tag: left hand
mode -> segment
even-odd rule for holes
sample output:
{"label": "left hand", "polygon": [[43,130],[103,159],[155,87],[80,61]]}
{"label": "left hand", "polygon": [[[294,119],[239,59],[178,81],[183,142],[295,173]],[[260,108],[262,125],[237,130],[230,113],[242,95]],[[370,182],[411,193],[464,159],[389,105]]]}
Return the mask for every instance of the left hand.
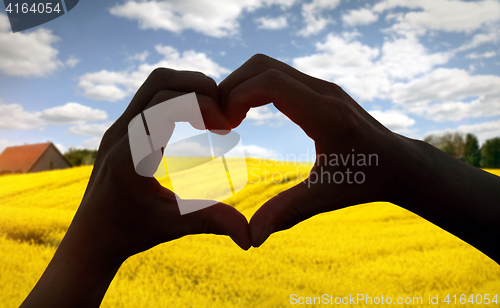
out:
{"label": "left hand", "polygon": [[[200,73],[165,69],[155,69],[135,95],[125,112],[106,132],[100,145],[92,174],[81,204],[65,236],[51,262],[37,284],[21,307],[98,307],[112,279],[123,262],[129,257],[161,243],[173,240],[189,234],[206,233],[228,235],[244,250],[251,247],[247,220],[243,215],[231,206],[221,203],[181,216],[176,200],[175,194],[159,184],[155,178],[141,176],[136,173],[132,160],[127,131],[129,122],[138,114],[149,107],[180,95],[196,91],[201,111],[206,127],[211,130],[228,129],[228,124],[217,103],[217,85],[212,79]],[[203,202],[203,200],[194,200],[191,202]]]}
{"label": "left hand", "polygon": [[126,111],[110,128],[103,138],[90,182],[80,207],[71,226],[73,233],[85,233],[87,238],[92,233],[93,245],[104,251],[106,255],[114,255],[120,260],[161,243],[181,237],[188,234],[203,233],[211,233],[229,235],[242,249],[250,248],[247,219],[233,207],[221,203],[186,215],[180,215],[174,193],[160,185],[156,179],[139,176],[134,169],[131,157],[127,127],[131,119],[145,109],[188,92],[196,92],[206,129],[227,129],[228,125],[218,106],[217,89],[215,81],[201,73],[166,69],[154,70],[134,97]]}

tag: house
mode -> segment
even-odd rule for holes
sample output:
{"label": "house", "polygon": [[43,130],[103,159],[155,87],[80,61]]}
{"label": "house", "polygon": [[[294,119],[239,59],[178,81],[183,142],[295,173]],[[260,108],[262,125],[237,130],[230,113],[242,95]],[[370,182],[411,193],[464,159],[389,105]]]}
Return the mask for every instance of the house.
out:
{"label": "house", "polygon": [[71,167],[71,164],[51,142],[44,143],[7,147],[0,155],[0,174],[23,173],[28,173],[67,168]]}

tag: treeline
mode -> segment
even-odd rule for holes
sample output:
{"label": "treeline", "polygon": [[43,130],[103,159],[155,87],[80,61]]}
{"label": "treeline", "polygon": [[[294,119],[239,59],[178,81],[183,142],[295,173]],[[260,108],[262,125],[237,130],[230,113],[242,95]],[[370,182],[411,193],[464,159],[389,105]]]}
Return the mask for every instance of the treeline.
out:
{"label": "treeline", "polygon": [[97,150],[82,149],[70,148],[68,151],[63,154],[67,160],[71,163],[72,166],[91,165],[93,165],[95,161],[97,153]]}
{"label": "treeline", "polygon": [[[500,137],[489,139],[480,147],[477,137],[471,133],[464,135],[456,132],[454,133],[448,133],[440,136],[432,135],[428,136],[423,140],[429,143],[445,152],[474,166],[484,168],[500,168]],[[71,148],[63,154],[73,166],[90,165],[94,164],[98,150],[81,149]]]}
{"label": "treeline", "polygon": [[482,146],[480,147],[476,136],[470,133],[465,135],[456,132],[454,133],[448,133],[441,136],[437,136],[433,135],[427,136],[424,140],[445,152],[474,166],[484,168],[500,168],[500,137],[498,137],[486,140]]}

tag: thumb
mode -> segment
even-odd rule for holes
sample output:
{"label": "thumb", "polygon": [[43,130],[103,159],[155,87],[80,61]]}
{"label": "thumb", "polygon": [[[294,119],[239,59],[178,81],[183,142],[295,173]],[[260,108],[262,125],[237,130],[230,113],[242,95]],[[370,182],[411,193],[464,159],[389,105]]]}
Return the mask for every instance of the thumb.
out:
{"label": "thumb", "polygon": [[[240,247],[245,250],[248,250],[251,246],[248,224],[246,217],[233,207],[223,203],[218,203],[205,208],[182,216],[188,220],[188,233],[192,234],[203,233],[223,235],[228,235]],[[203,202],[207,202],[207,200],[188,200],[193,203]],[[188,201],[183,199],[183,202]]]}
{"label": "thumb", "polygon": [[280,193],[268,201],[258,209],[251,219],[249,225],[251,242],[254,247],[259,247],[272,233],[290,228],[299,223],[319,213],[326,211],[325,206],[326,200],[330,200],[330,198],[324,198],[324,189],[319,185],[310,185],[310,181],[306,180],[287,190]]}

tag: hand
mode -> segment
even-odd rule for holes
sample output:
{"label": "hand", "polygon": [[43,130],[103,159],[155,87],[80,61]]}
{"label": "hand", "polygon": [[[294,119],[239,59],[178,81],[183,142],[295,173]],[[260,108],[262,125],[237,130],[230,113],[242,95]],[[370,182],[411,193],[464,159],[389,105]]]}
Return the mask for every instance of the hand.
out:
{"label": "hand", "polygon": [[23,307],[64,306],[72,307],[83,306],[98,306],[111,280],[123,261],[131,256],[161,243],[181,237],[188,234],[209,233],[228,235],[242,248],[246,250],[251,246],[249,237],[248,222],[244,216],[231,206],[220,203],[198,211],[181,216],[174,193],[163,187],[153,178],[139,176],[134,169],[127,132],[129,123],[137,114],[154,105],[188,92],[196,92],[202,115],[207,128],[213,130],[227,130],[229,126],[218,104],[217,84],[211,79],[200,73],[176,71],[168,69],[156,69],[148,78],[135,95],[125,112],[107,131],[102,140],[91,177],[82,202],[69,228],[54,257],[41,279],[23,304]]}
{"label": "hand", "polygon": [[250,108],[273,102],[276,107],[304,130],[306,134],[314,140],[317,157],[308,179],[271,199],[256,212],[250,222],[250,233],[252,245],[258,247],[274,232],[286,229],[316,214],[362,203],[377,201],[389,201],[415,213],[446,230],[479,249],[499,263],[500,249],[497,244],[500,240],[500,178],[463,162],[424,142],[403,137],[390,131],[373,118],[337,85],[308,76],[283,63],[263,55],[256,55],[227,77],[219,86],[219,95],[223,110],[232,128],[238,126]]}
{"label": "hand", "polygon": [[[239,125],[250,108],[273,102],[278,109],[304,130],[306,134],[314,140],[317,158],[309,178],[303,182],[269,200],[253,216],[250,223],[250,233],[253,246],[259,246],[271,233],[288,228],[316,214],[366,202],[382,200],[390,201],[396,198],[394,194],[398,186],[397,173],[401,166],[394,150],[401,139],[374,119],[337,85],[308,76],[281,62],[263,55],[256,55],[222,81],[219,86],[219,94],[225,115],[233,128]],[[355,155],[354,162],[351,155]]]}

